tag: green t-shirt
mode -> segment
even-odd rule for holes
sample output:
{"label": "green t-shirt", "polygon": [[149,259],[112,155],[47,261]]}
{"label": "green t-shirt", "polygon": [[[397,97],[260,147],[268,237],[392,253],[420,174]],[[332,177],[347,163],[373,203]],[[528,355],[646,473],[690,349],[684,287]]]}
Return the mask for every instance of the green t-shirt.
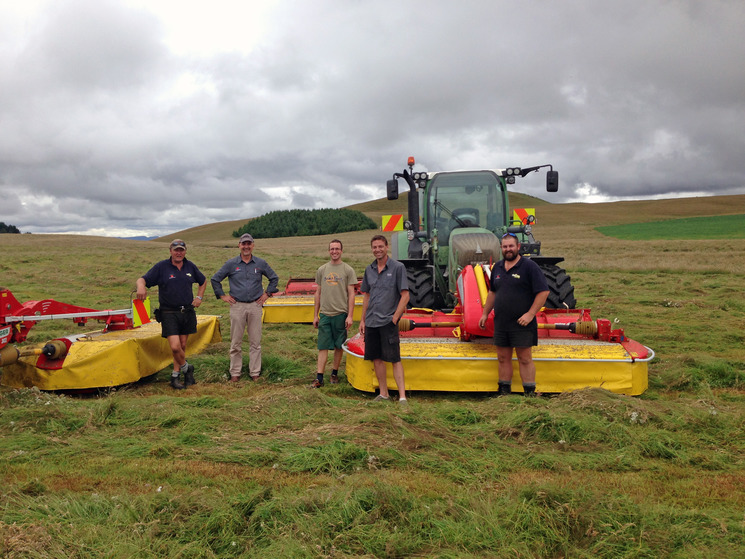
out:
{"label": "green t-shirt", "polygon": [[334,265],[329,262],[318,268],[316,275],[316,283],[321,287],[320,296],[320,313],[329,316],[334,316],[348,313],[348,286],[357,284],[357,279],[356,274],[352,267],[342,261],[339,265]]}

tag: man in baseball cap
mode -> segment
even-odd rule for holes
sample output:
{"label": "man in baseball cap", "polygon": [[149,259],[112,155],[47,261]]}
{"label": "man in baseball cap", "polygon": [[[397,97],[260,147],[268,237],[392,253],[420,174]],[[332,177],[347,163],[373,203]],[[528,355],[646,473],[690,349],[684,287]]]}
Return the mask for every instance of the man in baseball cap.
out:
{"label": "man in baseball cap", "polygon": [[[159,311],[162,335],[168,342],[173,355],[174,368],[171,378],[171,386],[175,389],[184,389],[187,385],[195,384],[194,373],[194,366],[188,363],[185,355],[188,336],[197,332],[197,322],[195,308],[200,307],[206,287],[206,278],[194,263],[186,259],[186,243],[180,239],[174,239],[170,244],[170,258],[158,262],[145,274],[136,280],[136,297],[143,301],[147,296],[147,288],[157,285],[159,289]],[[197,296],[193,296],[193,282],[198,284]],[[184,377],[184,383],[179,379],[182,373]]]}
{"label": "man in baseball cap", "polygon": [[[253,255],[254,239],[249,233],[244,233],[239,240],[240,255],[228,260],[211,278],[211,284],[217,298],[229,303],[231,337],[229,373],[231,382],[237,382],[240,378],[243,365],[242,346],[244,331],[247,330],[249,341],[249,373],[253,381],[260,380],[261,368],[262,310],[264,302],[276,292],[279,278],[265,260]],[[227,276],[229,283],[229,294],[225,294],[221,283]],[[263,288],[263,276],[269,280],[266,289]]]}

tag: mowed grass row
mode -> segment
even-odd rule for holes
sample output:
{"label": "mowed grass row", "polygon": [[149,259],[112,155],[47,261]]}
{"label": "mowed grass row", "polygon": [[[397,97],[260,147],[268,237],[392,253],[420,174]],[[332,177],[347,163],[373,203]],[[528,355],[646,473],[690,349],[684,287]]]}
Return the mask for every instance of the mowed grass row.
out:
{"label": "mowed grass row", "polygon": [[[414,393],[409,411],[370,403],[370,396],[343,384],[309,391],[315,359],[315,333],[309,325],[266,325],[263,343],[266,384],[228,386],[226,341],[195,357],[198,385],[177,393],[169,388],[165,372],[144,383],[95,398],[70,397],[29,390],[0,389],[0,556],[18,557],[736,557],[743,554],[745,411],[745,306],[742,302],[742,270],[725,264],[725,254],[743,254],[745,240],[667,244],[656,241],[620,241],[602,237],[590,221],[565,227],[543,222],[536,230],[546,252],[566,255],[580,305],[593,308],[593,316],[616,320],[629,336],[654,348],[658,356],[650,366],[650,390],[636,399],[591,389],[537,400],[481,394]],[[0,235],[0,285],[11,288],[20,300],[50,298],[96,308],[126,308],[135,278],[167,253],[167,244],[58,236]],[[310,275],[327,256],[327,238],[257,241],[257,254],[267,258],[282,277]],[[208,276],[236,252],[234,239],[203,241],[187,239],[190,255]],[[359,272],[370,260],[368,231],[344,236],[346,258]],[[31,337],[39,342],[77,329],[69,321],[35,326]],[[225,314],[223,303],[207,297],[201,313]]]}

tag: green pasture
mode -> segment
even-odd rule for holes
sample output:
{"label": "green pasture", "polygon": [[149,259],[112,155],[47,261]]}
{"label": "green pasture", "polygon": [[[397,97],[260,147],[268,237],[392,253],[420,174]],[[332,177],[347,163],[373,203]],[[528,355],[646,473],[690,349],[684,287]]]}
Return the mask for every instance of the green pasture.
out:
{"label": "green pasture", "polygon": [[683,218],[658,221],[596,227],[597,231],[607,236],[627,240],[644,240],[655,239],[666,240],[741,239],[745,238],[745,214],[738,215],[727,215]]}
{"label": "green pasture", "polygon": [[[208,292],[200,313],[221,315],[223,340],[192,359],[198,384],[180,392],[169,388],[167,369],[140,383],[88,397],[0,387],[0,558],[404,558],[732,558],[745,556],[745,307],[743,296],[745,237],[709,238],[678,244],[646,237],[632,244],[598,234],[595,228],[619,213],[615,204],[543,206],[535,233],[547,253],[564,255],[579,304],[657,352],[649,368],[650,388],[638,398],[592,389],[536,399],[488,394],[419,392],[410,394],[410,408],[375,402],[346,383],[342,365],[341,383],[312,391],[316,334],[311,325],[265,325],[262,343],[264,383],[227,382],[229,328],[224,304]],[[136,277],[168,253],[168,243],[68,236],[0,235],[0,283],[22,301],[47,298],[93,308],[126,308]],[[284,284],[290,276],[310,276],[327,257],[329,236],[256,240],[256,254],[270,261]],[[173,234],[187,239],[188,254],[208,277],[237,250],[231,222]],[[345,259],[358,270],[371,261],[369,231],[344,234]],[[29,344],[79,331],[70,321],[52,321],[33,327]],[[668,211],[697,218],[693,202],[667,203]],[[635,215],[659,215],[661,203],[635,203]]]}

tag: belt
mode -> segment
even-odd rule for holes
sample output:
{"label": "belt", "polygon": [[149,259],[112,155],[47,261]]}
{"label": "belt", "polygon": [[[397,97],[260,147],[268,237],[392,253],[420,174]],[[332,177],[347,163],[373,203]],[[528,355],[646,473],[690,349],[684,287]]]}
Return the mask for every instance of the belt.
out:
{"label": "belt", "polygon": [[172,308],[160,308],[161,312],[168,313],[186,313],[194,310],[194,307],[191,305],[186,305],[179,308],[170,309]]}
{"label": "belt", "polygon": [[247,301],[245,301],[237,299],[234,298],[236,302],[249,304],[252,303],[256,302],[258,299],[258,298],[253,300]]}

